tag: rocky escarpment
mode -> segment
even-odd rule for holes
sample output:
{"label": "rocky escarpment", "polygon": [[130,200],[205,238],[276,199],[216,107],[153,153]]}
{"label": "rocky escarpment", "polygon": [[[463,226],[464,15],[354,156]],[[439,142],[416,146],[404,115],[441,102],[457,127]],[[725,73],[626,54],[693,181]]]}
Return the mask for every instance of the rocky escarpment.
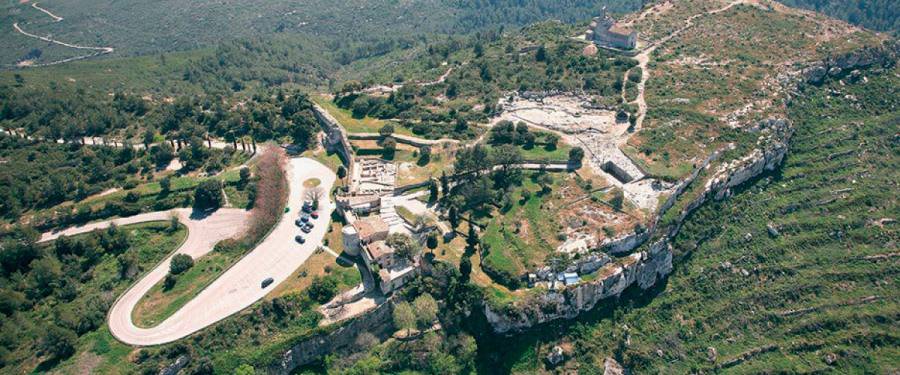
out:
{"label": "rocky escarpment", "polygon": [[619,295],[630,286],[636,284],[643,289],[653,286],[657,281],[670,273],[672,268],[672,251],[667,241],[659,241],[650,246],[648,250],[629,255],[621,261],[606,266],[601,269],[596,280],[582,283],[562,290],[538,294],[532,299],[498,309],[492,308],[489,304],[485,304],[485,315],[496,333],[520,332],[539,324],[559,319],[571,319],[577,317],[580,313],[591,309],[602,300]]}
{"label": "rocky escarpment", "polygon": [[[607,249],[617,253],[624,253],[641,245],[650,238],[654,239],[648,249],[628,256],[616,262],[606,264],[597,271],[596,278],[557,290],[540,293],[522,301],[499,307],[486,303],[484,313],[496,333],[519,332],[539,324],[561,319],[571,319],[588,310],[604,299],[618,296],[629,286],[636,285],[642,289],[648,289],[671,272],[673,254],[669,242],[678,232],[687,216],[710,199],[721,199],[730,195],[734,188],[780,165],[786,155],[793,128],[790,121],[782,119],[768,119],[747,130],[760,133],[756,148],[743,157],[721,165],[714,171],[710,171],[711,166],[722,154],[724,150],[713,153],[686,178],[677,185],[673,194],[662,204],[658,215],[648,232],[635,235]],[[888,42],[883,47],[862,49],[842,56],[831,58],[806,68],[786,85],[795,86],[799,83],[819,84],[825,80],[853,76],[858,69],[894,66],[900,56],[900,43]],[[689,199],[678,211],[665,216],[678,200]],[[706,181],[699,194],[688,194],[700,180]],[[711,177],[700,179],[701,174],[711,173]],[[581,264],[576,260],[571,266],[578,268]]]}
{"label": "rocky escarpment", "polygon": [[864,48],[841,56],[830,58],[820,62],[815,63],[803,70],[803,77],[808,83],[816,85],[820,84],[830,78],[840,78],[851,74],[855,70],[864,69],[877,66],[886,67],[893,66],[900,58],[900,42],[894,41],[888,41],[883,46],[874,48]]}
{"label": "rocky escarpment", "polygon": [[273,362],[263,371],[268,374],[289,374],[297,368],[323,358],[327,355],[344,350],[354,344],[357,337],[364,332],[371,333],[381,340],[387,339],[394,331],[394,327],[392,323],[392,315],[394,303],[393,299],[388,299],[372,311],[368,312],[343,323],[337,328],[324,334],[317,334],[298,342],[280,356],[279,360]]}

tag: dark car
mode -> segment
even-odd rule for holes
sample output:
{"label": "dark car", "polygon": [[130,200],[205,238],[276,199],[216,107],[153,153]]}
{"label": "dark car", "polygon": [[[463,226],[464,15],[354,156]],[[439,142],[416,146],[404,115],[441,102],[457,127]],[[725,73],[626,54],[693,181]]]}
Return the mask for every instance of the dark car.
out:
{"label": "dark car", "polygon": [[311,227],[307,226],[302,226],[301,229],[304,233],[310,233],[311,229]]}
{"label": "dark car", "polygon": [[299,226],[297,227],[302,227],[306,224],[300,219],[296,219],[298,220],[295,220],[295,225]]}
{"label": "dark car", "polygon": [[306,214],[304,214],[300,216],[300,220],[303,222],[308,222],[310,218],[310,216]]}
{"label": "dark car", "polygon": [[261,288],[265,289],[267,286],[271,285],[274,281],[274,279],[270,277],[265,279],[261,282]]}
{"label": "dark car", "polygon": [[305,243],[305,239],[300,235],[296,235],[298,236],[295,236],[295,240],[299,243],[301,244]]}

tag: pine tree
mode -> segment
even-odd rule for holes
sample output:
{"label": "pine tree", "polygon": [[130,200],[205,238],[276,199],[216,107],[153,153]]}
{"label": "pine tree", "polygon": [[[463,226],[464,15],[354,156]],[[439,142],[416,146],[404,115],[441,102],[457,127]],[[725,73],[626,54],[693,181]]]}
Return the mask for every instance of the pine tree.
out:
{"label": "pine tree", "polygon": [[477,249],[479,242],[478,236],[475,230],[475,224],[470,215],[469,219],[469,223],[468,236],[467,234],[465,253],[470,256],[474,254]]}
{"label": "pine tree", "polygon": [[457,208],[455,206],[451,206],[449,210],[448,217],[449,215],[449,221],[453,230],[457,230],[456,229],[459,225],[459,216]]}
{"label": "pine tree", "polygon": [[441,190],[445,197],[449,194],[450,190],[449,185],[449,180],[445,172],[444,173],[443,170],[440,178],[441,186]]}

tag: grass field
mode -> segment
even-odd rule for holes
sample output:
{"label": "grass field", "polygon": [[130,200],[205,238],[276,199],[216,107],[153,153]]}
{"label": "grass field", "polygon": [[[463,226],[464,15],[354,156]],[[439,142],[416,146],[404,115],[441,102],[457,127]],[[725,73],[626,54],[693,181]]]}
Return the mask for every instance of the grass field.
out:
{"label": "grass field", "polygon": [[[555,236],[559,224],[554,220],[546,220],[554,214],[547,209],[542,209],[543,203],[549,201],[550,197],[539,194],[540,187],[526,178],[522,186],[513,195],[518,200],[509,211],[499,213],[494,219],[490,220],[481,237],[482,241],[491,249],[484,261],[487,265],[500,271],[514,275],[520,275],[527,269],[543,264],[544,257],[558,245],[558,240]],[[529,199],[521,201],[522,190],[527,190],[531,192]]]}
{"label": "grass field", "polygon": [[371,117],[355,118],[350,111],[339,107],[332,102],[329,98],[319,95],[314,95],[309,98],[330,113],[345,129],[348,133],[378,133],[383,126],[389,123],[393,124],[395,129],[395,133],[406,135],[414,135],[411,131],[403,127],[396,123]]}
{"label": "grass field", "polygon": [[132,312],[132,319],[136,326],[146,328],[153,327],[160,323],[177,311],[217,278],[236,260],[235,256],[214,251],[196,260],[194,266],[178,276],[175,285],[169,290],[164,290],[162,280],[143,296]]}

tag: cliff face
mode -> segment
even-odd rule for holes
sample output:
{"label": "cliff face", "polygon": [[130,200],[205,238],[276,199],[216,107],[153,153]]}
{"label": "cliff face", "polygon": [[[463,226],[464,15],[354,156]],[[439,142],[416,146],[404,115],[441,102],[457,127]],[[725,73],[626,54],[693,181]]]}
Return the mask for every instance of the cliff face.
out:
{"label": "cliff face", "polygon": [[543,293],[526,303],[515,305],[500,311],[495,311],[486,303],[485,314],[494,331],[498,333],[523,331],[535,325],[559,319],[571,319],[576,317],[582,312],[590,310],[601,300],[619,295],[627,288],[636,283],[643,289],[651,287],[658,280],[669,274],[672,269],[672,251],[666,241],[659,241],[650,246],[649,251],[636,253],[626,257],[624,262],[609,265],[598,271],[602,276],[593,281],[581,283],[563,290]]}
{"label": "cliff face", "polygon": [[390,298],[374,310],[354,318],[340,327],[326,334],[316,335],[297,343],[281,355],[280,360],[271,364],[264,372],[268,374],[289,374],[296,368],[315,361],[323,357],[351,346],[359,335],[365,332],[371,333],[383,341],[394,332],[392,317],[394,303]]}

